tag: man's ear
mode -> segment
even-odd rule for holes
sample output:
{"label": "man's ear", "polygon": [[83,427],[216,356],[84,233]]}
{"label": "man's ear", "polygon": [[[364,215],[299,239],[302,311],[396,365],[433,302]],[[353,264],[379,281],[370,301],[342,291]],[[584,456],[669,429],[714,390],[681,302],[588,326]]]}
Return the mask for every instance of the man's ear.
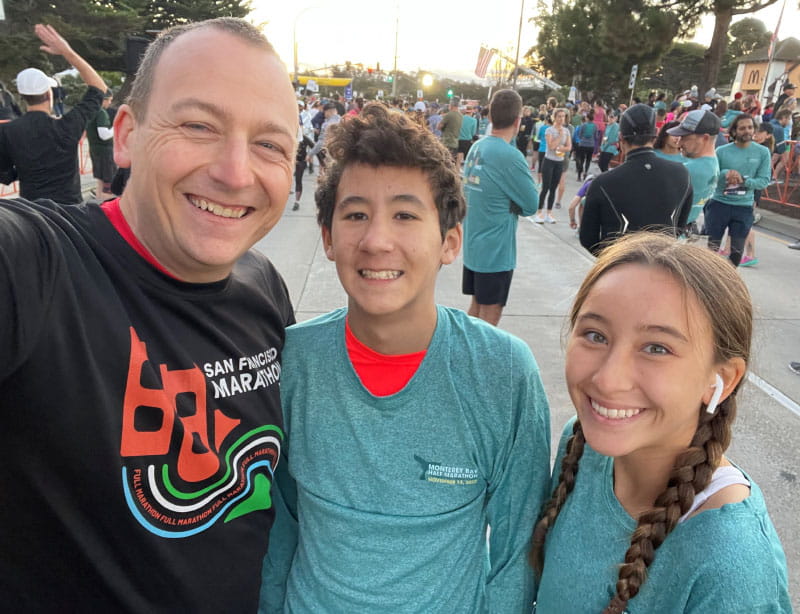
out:
{"label": "man's ear", "polygon": [[326,257],[331,261],[335,261],[335,256],[332,241],[331,229],[323,225],[321,229],[322,240],[325,251]]}
{"label": "man's ear", "polygon": [[441,257],[441,264],[448,265],[452,263],[457,257],[460,252],[463,240],[463,230],[460,222],[456,226],[448,230],[445,235],[442,246]]}
{"label": "man's ear", "polygon": [[123,104],[119,108],[115,117],[113,128],[114,130],[114,160],[118,167],[127,168],[131,167],[131,150],[134,144],[137,125],[135,117],[131,108],[127,104]]}

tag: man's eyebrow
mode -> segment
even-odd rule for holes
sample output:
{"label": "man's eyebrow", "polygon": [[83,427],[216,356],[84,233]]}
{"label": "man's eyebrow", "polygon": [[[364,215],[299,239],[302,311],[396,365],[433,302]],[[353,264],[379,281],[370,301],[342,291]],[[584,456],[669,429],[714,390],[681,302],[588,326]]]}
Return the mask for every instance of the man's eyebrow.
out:
{"label": "man's eyebrow", "polygon": [[[171,106],[172,110],[178,112],[187,109],[197,109],[219,118],[225,121],[229,121],[233,115],[227,110],[215,104],[196,98],[185,98],[178,101]],[[286,128],[270,120],[266,120],[261,125],[260,132],[271,133],[280,133],[290,138],[294,139],[295,135]]]}

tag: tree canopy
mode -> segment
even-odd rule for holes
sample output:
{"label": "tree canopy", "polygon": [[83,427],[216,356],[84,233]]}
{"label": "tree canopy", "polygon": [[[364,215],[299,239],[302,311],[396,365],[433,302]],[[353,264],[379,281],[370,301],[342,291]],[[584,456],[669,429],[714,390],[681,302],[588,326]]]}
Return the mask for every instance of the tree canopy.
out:
{"label": "tree canopy", "polygon": [[601,96],[619,96],[626,88],[631,65],[657,61],[670,46],[680,27],[679,21],[674,14],[648,5],[642,0],[569,0],[564,2],[556,1],[550,11],[541,11],[536,19],[540,29],[537,47],[527,53],[558,82],[570,83],[575,79],[575,85],[584,91],[590,90]]}
{"label": "tree canopy", "polygon": [[194,0],[190,2],[183,0],[61,0],[57,3],[46,0],[4,0],[6,19],[0,22],[0,80],[9,83],[20,70],[28,66],[37,66],[49,74],[69,68],[63,60],[39,51],[39,42],[32,30],[36,23],[52,24],[67,40],[73,48],[97,70],[125,72],[125,39],[132,35],[141,35],[176,24],[220,16],[245,17],[250,11],[249,0]]}

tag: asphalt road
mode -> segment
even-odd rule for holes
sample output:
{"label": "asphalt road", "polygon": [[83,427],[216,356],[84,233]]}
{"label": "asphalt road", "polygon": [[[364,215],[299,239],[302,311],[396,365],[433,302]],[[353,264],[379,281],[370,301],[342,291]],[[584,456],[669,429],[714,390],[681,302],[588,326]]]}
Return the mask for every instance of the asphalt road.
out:
{"label": "asphalt road", "polygon": [[[758,230],[757,246],[758,266],[739,269],[751,292],[756,309],[754,352],[749,379],[740,396],[738,418],[728,456],[745,470],[761,487],[786,552],[793,607],[800,612],[800,451],[800,377],[787,369],[788,361],[800,359],[800,251],[786,249],[786,244],[800,237],[800,222],[782,219],[781,232]],[[574,232],[568,228],[566,208],[554,211],[558,224],[540,226],[526,218],[520,220],[517,239],[518,258],[509,301],[499,326],[527,341],[541,368],[551,407],[554,448],[563,425],[575,412],[565,390],[563,343],[567,311],[579,284],[594,259],[581,247]],[[334,266],[326,259],[320,243],[313,201],[315,175],[306,177],[300,211],[291,211],[292,196],[280,223],[256,246],[270,257],[287,281],[299,321],[344,305],[347,299],[338,282]],[[470,301],[460,291],[461,259],[441,270],[437,290],[437,302],[466,309]],[[564,207],[579,188],[570,169]]]}

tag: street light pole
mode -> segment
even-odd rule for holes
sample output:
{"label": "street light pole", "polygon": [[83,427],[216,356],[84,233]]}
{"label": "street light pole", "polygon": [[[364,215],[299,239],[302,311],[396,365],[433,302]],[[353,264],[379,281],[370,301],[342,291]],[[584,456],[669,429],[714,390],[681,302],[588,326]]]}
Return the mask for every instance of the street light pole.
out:
{"label": "street light pole", "polygon": [[524,0],[521,0],[520,18],[519,20],[518,37],[516,49],[516,54],[514,66],[513,71],[514,69],[512,84],[512,88],[516,89],[517,78],[518,72],[518,66],[520,50],[521,36],[521,32],[523,23],[524,7]]}
{"label": "street light pole", "polygon": [[398,13],[396,17],[395,45],[394,58],[393,76],[392,85],[392,95],[393,99],[396,95],[397,89],[397,81],[398,77],[397,72],[398,42],[399,26],[399,5],[398,8]]}
{"label": "street light pole", "polygon": [[318,8],[317,6],[311,5],[300,10],[295,17],[293,25],[293,58],[294,80],[295,86],[299,85],[299,79],[298,50],[297,37],[296,35],[297,23],[300,17],[306,12],[314,8]]}

